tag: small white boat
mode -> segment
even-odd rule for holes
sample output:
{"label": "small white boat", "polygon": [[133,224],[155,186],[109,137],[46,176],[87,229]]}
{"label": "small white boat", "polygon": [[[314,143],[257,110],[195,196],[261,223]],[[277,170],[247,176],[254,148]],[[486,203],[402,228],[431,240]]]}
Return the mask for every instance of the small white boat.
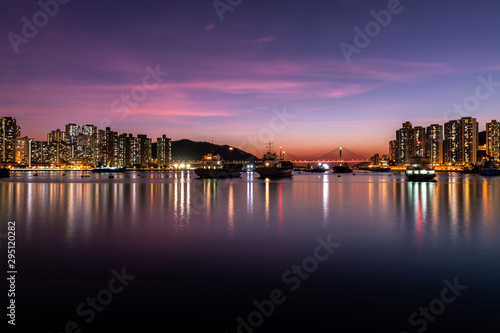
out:
{"label": "small white boat", "polygon": [[100,166],[95,167],[97,168],[92,169],[92,172],[95,173],[103,173],[120,172],[124,172],[126,171],[125,167],[118,167]]}
{"label": "small white boat", "polygon": [[412,181],[432,181],[436,178],[436,173],[435,169],[425,162],[423,162],[424,158],[419,158],[421,159],[417,159],[417,162],[412,164],[407,167],[406,173],[407,180]]}

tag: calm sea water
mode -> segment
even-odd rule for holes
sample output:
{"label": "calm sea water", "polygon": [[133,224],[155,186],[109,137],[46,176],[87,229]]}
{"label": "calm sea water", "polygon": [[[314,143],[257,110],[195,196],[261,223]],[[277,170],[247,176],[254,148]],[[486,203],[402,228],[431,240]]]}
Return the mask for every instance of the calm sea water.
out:
{"label": "calm sea water", "polygon": [[[0,179],[0,231],[5,234],[8,221],[16,220],[16,331],[53,332],[211,332],[497,332],[500,288],[500,179],[471,175],[439,174],[435,183],[408,183],[402,175],[372,173],[351,175],[295,174],[291,179],[263,180],[252,174],[243,174],[242,178],[225,180],[200,180],[192,173],[128,172],[111,179],[105,174],[82,178],[80,173],[46,173],[13,173],[11,179]],[[2,270],[6,272],[6,237],[2,241]],[[92,298],[98,299],[93,309]]]}

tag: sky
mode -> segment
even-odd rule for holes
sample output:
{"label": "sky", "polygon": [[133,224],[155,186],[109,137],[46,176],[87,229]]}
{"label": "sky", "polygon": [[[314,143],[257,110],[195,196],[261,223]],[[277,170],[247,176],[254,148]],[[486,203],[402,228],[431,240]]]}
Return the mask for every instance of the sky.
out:
{"label": "sky", "polygon": [[107,125],[119,133],[147,134],[154,141],[164,133],[173,140],[186,139],[232,145],[260,156],[269,140],[284,148],[292,157],[303,158],[324,153],[342,146],[367,155],[388,153],[388,141],[395,139],[395,132],[405,120],[423,126],[468,116],[477,118],[482,131],[489,120],[500,118],[500,2],[496,0],[471,1],[417,0],[364,1],[358,0],[301,1],[269,0],[207,0],[159,1],[75,0],[3,1],[0,16],[0,116],[15,116],[24,136],[46,141],[46,134],[69,123],[94,124],[103,130]]}

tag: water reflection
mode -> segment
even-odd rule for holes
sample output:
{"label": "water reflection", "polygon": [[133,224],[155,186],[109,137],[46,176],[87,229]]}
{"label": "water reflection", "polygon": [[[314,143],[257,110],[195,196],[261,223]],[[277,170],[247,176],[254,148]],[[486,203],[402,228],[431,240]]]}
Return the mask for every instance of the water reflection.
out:
{"label": "water reflection", "polygon": [[281,235],[307,224],[311,228],[316,224],[322,228],[333,228],[346,233],[364,233],[367,226],[375,226],[389,237],[402,237],[415,247],[417,257],[425,256],[425,249],[436,247],[442,242],[458,247],[465,243],[470,244],[480,238],[492,241],[499,232],[497,219],[500,214],[500,206],[496,203],[500,195],[500,179],[441,175],[436,183],[413,183],[397,177],[357,176],[337,178],[331,175],[296,177],[290,180],[274,181],[254,178],[250,172],[239,179],[219,180],[197,179],[188,172],[179,172],[166,175],[161,174],[138,178],[133,175],[112,180],[101,177],[79,179],[78,175],[56,182],[51,178],[34,179],[20,176],[8,181],[0,181],[1,219],[19,221],[22,238],[46,237],[49,232],[53,239],[71,244],[88,242],[97,237],[114,237],[118,235],[133,235],[138,232],[173,237],[177,234],[208,231],[223,232],[232,239],[245,236],[245,228],[265,226],[265,231]]}
{"label": "water reflection", "polygon": [[409,220],[414,222],[415,243],[418,257],[421,258],[424,245],[424,239],[426,231],[429,229],[428,223],[433,221],[429,214],[428,207],[434,204],[434,194],[436,187],[436,183],[432,182],[407,182],[407,196],[406,200],[410,209],[413,213],[413,219]]}
{"label": "water reflection", "polygon": [[265,180],[265,220],[267,228],[269,229],[270,219],[270,199],[269,194],[270,180],[271,179],[267,178]]}
{"label": "water reflection", "polygon": [[233,239],[234,235],[234,196],[233,183],[229,183],[228,203],[228,233],[230,238]]}
{"label": "water reflection", "polygon": [[247,178],[246,187],[246,192],[247,198],[246,196],[247,210],[247,219],[251,221],[253,218],[253,211],[254,201],[253,203],[254,195],[254,183],[253,181],[254,177],[253,172],[247,172],[246,174]]}
{"label": "water reflection", "polygon": [[329,176],[326,172],[323,176],[322,183],[323,186],[322,197],[323,224],[325,227],[328,223],[329,207]]}

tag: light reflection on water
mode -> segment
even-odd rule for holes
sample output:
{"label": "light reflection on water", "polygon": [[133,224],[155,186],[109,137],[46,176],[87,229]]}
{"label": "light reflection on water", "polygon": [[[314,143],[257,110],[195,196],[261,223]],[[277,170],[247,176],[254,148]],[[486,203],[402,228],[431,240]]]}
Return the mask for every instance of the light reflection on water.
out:
{"label": "light reflection on water", "polygon": [[10,181],[3,180],[0,184],[3,219],[17,219],[23,231],[22,237],[46,237],[46,231],[54,232],[69,243],[80,241],[85,242],[104,233],[113,240],[114,232],[120,235],[165,233],[168,238],[178,234],[223,232],[230,238],[246,237],[247,233],[261,233],[260,226],[265,226],[266,232],[281,235],[288,232],[297,232],[305,227],[341,230],[349,234],[362,231],[359,227],[376,228],[387,233],[386,237],[396,236],[401,225],[406,226],[405,232],[412,232],[417,251],[421,252],[426,242],[434,243],[446,239],[457,247],[460,240],[469,243],[479,236],[491,241],[498,235],[499,206],[492,199],[500,197],[500,179],[442,174],[437,182],[423,183],[406,182],[402,176],[372,175],[349,175],[338,178],[330,174],[318,175],[296,175],[291,179],[276,180],[262,179],[246,173],[242,178],[225,180],[198,179],[190,172],[173,173],[146,173],[138,177],[132,173],[118,176],[114,179],[98,176],[80,179],[77,173],[62,177],[57,174],[42,174],[35,179],[27,174],[17,175]]}
{"label": "light reflection on water", "polygon": [[[293,297],[305,297],[304,302],[290,300],[298,313],[309,312],[311,316],[324,311],[324,319],[329,323],[329,313],[339,311],[328,297],[338,300],[335,304],[348,305],[382,323],[397,321],[396,329],[404,329],[410,313],[437,295],[434,283],[458,276],[470,285],[471,304],[462,311],[467,313],[488,303],[484,301],[485,295],[497,295],[500,245],[500,204],[500,179],[468,175],[439,174],[437,182],[425,183],[406,182],[403,175],[371,174],[341,175],[296,174],[291,179],[265,180],[251,174],[243,174],[242,178],[221,180],[199,179],[192,173],[139,173],[129,172],[110,179],[103,174],[81,179],[79,174],[40,173],[38,177],[15,173],[12,178],[0,180],[0,220],[17,220],[16,233],[26,276],[31,279],[52,272],[47,278],[51,281],[81,281],[81,276],[69,270],[60,270],[60,265],[71,266],[87,277],[109,271],[112,265],[125,265],[140,276],[143,282],[137,282],[139,293],[126,304],[140,312],[135,304],[144,304],[143,295],[164,294],[157,304],[159,318],[170,310],[181,316],[190,316],[194,304],[181,292],[177,295],[169,286],[190,291],[201,282],[198,293],[207,293],[202,300],[224,299],[227,313],[238,303],[238,313],[224,317],[224,311],[213,308],[213,321],[227,320],[230,328],[235,317],[248,312],[253,300],[274,288],[283,271],[311,254],[318,236],[332,235],[332,240],[343,244],[332,260],[321,264],[310,289]],[[394,290],[382,295],[402,312],[394,318],[373,311],[379,304],[381,290]],[[43,306],[35,299],[45,299],[46,294],[37,298],[26,292],[22,303],[32,305],[32,314],[45,318],[49,315],[39,309]],[[80,290],[73,298],[60,296],[61,307],[72,308],[89,292]],[[353,297],[359,297],[360,287],[368,294],[362,303],[353,301]],[[417,287],[430,291],[422,299],[412,290]],[[212,283],[205,290],[199,276],[207,276]],[[37,289],[34,283],[30,293],[49,293],[50,288]],[[212,308],[200,305],[196,312],[204,314]],[[156,290],[165,283],[163,294]],[[101,288],[102,276],[94,288]],[[255,284],[255,293],[248,290]],[[325,299],[312,307],[321,297]],[[487,293],[480,292],[483,285]]]}

